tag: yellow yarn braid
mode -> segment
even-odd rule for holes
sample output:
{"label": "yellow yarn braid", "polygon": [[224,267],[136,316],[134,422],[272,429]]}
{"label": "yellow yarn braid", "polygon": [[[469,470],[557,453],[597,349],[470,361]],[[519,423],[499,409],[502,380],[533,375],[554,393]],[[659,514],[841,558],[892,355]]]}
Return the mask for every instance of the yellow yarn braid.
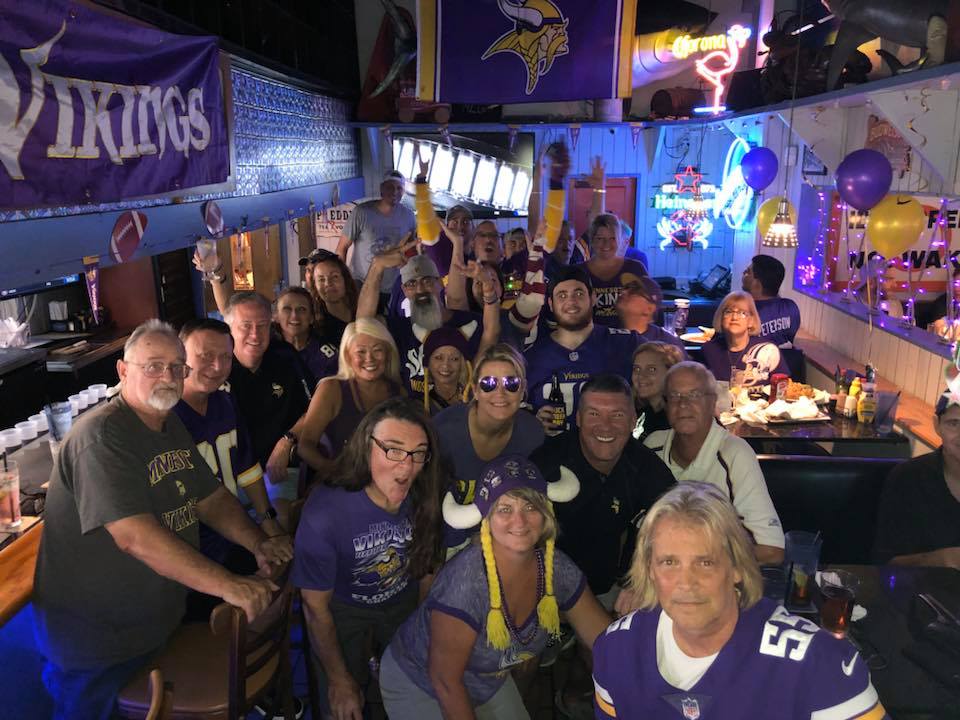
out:
{"label": "yellow yarn braid", "polygon": [[549,539],[546,543],[544,560],[545,578],[545,593],[537,605],[538,622],[551,636],[560,637],[560,625],[558,604],[553,592],[553,566],[555,547],[555,539]]}
{"label": "yellow yarn braid", "polygon": [[425,364],[423,368],[424,383],[423,388],[423,399],[424,409],[428,417],[430,416],[429,384],[429,371]]}
{"label": "yellow yarn braid", "polygon": [[565,199],[565,191],[562,189],[550,189],[547,194],[547,204],[544,214],[544,218],[546,226],[543,242],[543,248],[545,253],[552,253],[556,247],[564,215]]}
{"label": "yellow yarn braid", "polygon": [[466,374],[466,382],[465,380],[462,396],[463,403],[469,402],[470,394],[473,388],[473,370],[471,361],[465,358]]}
{"label": "yellow yarn braid", "polygon": [[488,613],[486,627],[488,644],[499,650],[504,650],[510,647],[511,642],[503,611],[499,583],[488,520],[485,518],[481,524],[481,544],[486,570],[489,594],[490,609]]}

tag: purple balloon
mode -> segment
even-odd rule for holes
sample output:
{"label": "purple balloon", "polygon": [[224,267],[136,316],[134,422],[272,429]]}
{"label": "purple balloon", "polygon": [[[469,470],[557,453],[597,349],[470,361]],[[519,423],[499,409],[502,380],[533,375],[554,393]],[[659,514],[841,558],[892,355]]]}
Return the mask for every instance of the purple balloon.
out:
{"label": "purple balloon", "polygon": [[838,193],[847,204],[861,211],[866,211],[874,207],[889,191],[893,176],[891,164],[884,155],[874,150],[862,149],[848,154],[838,167],[835,176]]}
{"label": "purple balloon", "polygon": [[767,147],[757,147],[745,154],[741,162],[741,168],[744,180],[750,187],[759,192],[768,187],[777,176],[779,164],[776,154]]}

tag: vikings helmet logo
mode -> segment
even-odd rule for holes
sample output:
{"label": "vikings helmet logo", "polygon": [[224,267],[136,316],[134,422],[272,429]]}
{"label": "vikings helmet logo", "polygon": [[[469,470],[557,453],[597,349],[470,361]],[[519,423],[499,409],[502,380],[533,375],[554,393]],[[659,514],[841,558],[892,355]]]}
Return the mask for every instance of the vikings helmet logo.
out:
{"label": "vikings helmet logo", "polygon": [[769,343],[761,343],[752,347],[743,355],[742,360],[745,367],[743,385],[749,387],[766,383],[770,373],[776,369],[780,362],[780,352],[776,345]]}
{"label": "vikings helmet logo", "polygon": [[492,55],[501,52],[512,52],[523,60],[527,70],[526,95],[533,93],[540,79],[549,72],[556,57],[569,53],[567,29],[568,21],[551,0],[524,0],[518,5],[509,0],[497,0],[501,12],[516,23],[514,29],[505,33],[487,49],[481,59],[485,60]]}

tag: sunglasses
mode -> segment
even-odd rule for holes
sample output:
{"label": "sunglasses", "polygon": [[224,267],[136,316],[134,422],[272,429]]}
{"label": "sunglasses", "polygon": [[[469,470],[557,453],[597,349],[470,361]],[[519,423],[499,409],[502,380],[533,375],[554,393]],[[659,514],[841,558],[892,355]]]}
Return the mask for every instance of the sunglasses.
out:
{"label": "sunglasses", "polygon": [[493,392],[500,384],[507,392],[514,393],[519,391],[522,385],[522,379],[517,376],[506,376],[502,377],[488,376],[483,376],[477,381],[477,386],[482,392],[487,393]]}

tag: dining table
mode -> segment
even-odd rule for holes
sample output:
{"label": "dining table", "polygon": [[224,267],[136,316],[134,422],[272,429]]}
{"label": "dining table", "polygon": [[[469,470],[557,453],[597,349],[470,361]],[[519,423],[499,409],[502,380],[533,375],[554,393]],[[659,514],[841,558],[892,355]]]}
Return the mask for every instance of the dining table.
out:
{"label": "dining table", "polygon": [[[847,637],[859,650],[870,671],[872,682],[888,715],[895,720],[940,720],[960,718],[960,654],[945,653],[930,645],[922,630],[930,617],[929,608],[918,600],[921,593],[930,596],[953,615],[960,615],[960,571],[953,568],[861,565],[824,566],[823,573],[838,568],[851,572],[859,581],[855,602],[866,611],[865,615],[851,624]],[[783,585],[773,587],[767,582],[765,595],[783,600]],[[816,612],[810,614],[798,613],[820,624]],[[819,592],[815,596],[819,603]]]}

